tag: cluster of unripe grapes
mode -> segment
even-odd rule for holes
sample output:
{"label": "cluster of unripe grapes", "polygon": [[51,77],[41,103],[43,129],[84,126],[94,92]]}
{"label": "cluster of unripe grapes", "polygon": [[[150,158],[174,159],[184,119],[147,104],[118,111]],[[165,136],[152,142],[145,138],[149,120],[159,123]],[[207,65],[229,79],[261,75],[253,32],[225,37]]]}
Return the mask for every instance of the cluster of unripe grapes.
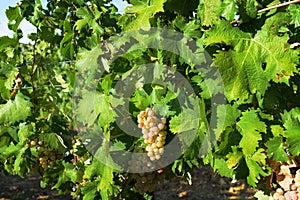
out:
{"label": "cluster of unripe grapes", "polygon": [[45,146],[43,141],[39,141],[38,139],[33,139],[35,140],[31,140],[27,145],[28,147],[33,148],[37,148],[37,150],[39,157],[38,161],[39,161],[41,167],[45,169],[49,167],[50,166],[50,162],[55,161],[57,158],[57,156],[55,152],[49,148]]}
{"label": "cluster of unripe grapes", "polygon": [[155,184],[156,185],[154,180],[158,179],[157,178],[156,172],[150,172],[146,173],[134,174],[134,179],[136,180],[135,185],[136,191],[141,194],[143,194],[147,192],[153,192],[155,188]]}
{"label": "cluster of unripe grapes", "polygon": [[296,172],[293,183],[290,185],[290,189],[289,191],[285,191],[281,188],[277,188],[276,192],[272,195],[271,199],[274,200],[300,200],[300,170],[299,168]]}
{"label": "cluster of unripe grapes", "polygon": [[148,108],[144,111],[142,111],[138,114],[137,119],[138,123],[138,127],[142,129],[144,140],[147,145],[146,147],[147,155],[150,159],[152,161],[159,160],[163,154],[165,150],[164,147],[166,137],[166,133],[164,130],[166,122],[166,118],[162,117],[161,118],[155,115],[155,112],[150,108]]}
{"label": "cluster of unripe grapes", "polygon": [[152,192],[154,191],[156,187],[160,187],[161,185],[165,183],[165,182],[168,178],[168,174],[170,174],[170,170],[167,168],[163,169],[161,169],[150,172],[143,173],[133,174],[133,178],[135,179],[135,183],[134,185],[136,189],[137,192],[143,195],[144,193],[148,192]]}

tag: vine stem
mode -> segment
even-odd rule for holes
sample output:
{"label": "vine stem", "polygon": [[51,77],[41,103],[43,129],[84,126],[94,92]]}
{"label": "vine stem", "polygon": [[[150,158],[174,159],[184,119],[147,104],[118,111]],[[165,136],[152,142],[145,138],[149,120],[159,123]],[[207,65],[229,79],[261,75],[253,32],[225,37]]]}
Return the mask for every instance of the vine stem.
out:
{"label": "vine stem", "polygon": [[[36,108],[37,110],[34,99],[35,97],[35,90],[34,79],[33,75],[34,77],[34,71],[36,70],[34,70],[36,62],[36,47],[38,39],[38,29],[37,31],[37,35],[34,41],[33,48],[33,56],[32,69],[30,73],[30,80],[32,87],[31,102],[32,102],[33,110],[33,114],[35,118],[36,116]],[[35,125],[36,130],[38,129],[37,124],[36,122]]]}
{"label": "vine stem", "polygon": [[273,9],[285,6],[296,3],[300,3],[300,0],[294,0],[292,1],[291,1],[283,3],[277,5],[271,6],[270,7],[259,10],[258,9],[258,13],[259,13],[271,10],[272,9]]}

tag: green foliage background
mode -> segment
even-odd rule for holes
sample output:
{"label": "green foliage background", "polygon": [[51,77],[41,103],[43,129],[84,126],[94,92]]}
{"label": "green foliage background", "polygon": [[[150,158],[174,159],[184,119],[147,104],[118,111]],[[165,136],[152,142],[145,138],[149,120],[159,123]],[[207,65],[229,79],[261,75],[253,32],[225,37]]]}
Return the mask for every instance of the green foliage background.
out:
{"label": "green foliage background", "polygon": [[[154,86],[136,91],[130,102],[132,107],[130,115],[134,118],[138,111],[148,106],[154,105],[168,117],[170,135],[179,134],[189,130],[190,123],[182,124],[182,119],[198,119],[199,127],[196,139],[185,153],[169,167],[175,174],[182,174],[188,179],[193,167],[203,164],[210,164],[220,175],[242,179],[247,179],[248,184],[266,190],[267,178],[273,172],[271,162],[287,162],[299,159],[300,149],[300,78],[299,74],[300,4],[295,4],[258,14],[259,9],[280,3],[280,1],[242,0],[128,0],[129,5],[121,15],[110,0],[72,0],[52,0],[47,2],[47,7],[42,7],[40,0],[22,0],[20,4],[7,8],[6,15],[9,21],[8,26],[14,33],[13,37],[4,36],[0,38],[0,168],[7,173],[23,175],[38,170],[43,178],[41,185],[49,185],[63,193],[70,192],[75,196],[84,199],[109,199],[115,196],[121,198],[141,197],[136,191],[129,174],[117,171],[97,161],[85,148],[76,135],[77,128],[74,122],[73,109],[77,110],[79,121],[89,120],[88,127],[96,121],[104,131],[107,140],[115,142],[119,149],[137,149],[140,140],[127,136],[118,128],[115,122],[116,114],[110,109],[123,103],[113,95],[114,83],[143,63],[159,63],[171,66],[189,80],[196,94],[193,98],[199,105],[199,117],[185,118],[190,108],[180,110],[176,105],[176,94]],[[215,94],[208,90],[202,74],[195,70],[192,64],[171,53],[157,49],[145,49],[138,51],[133,51],[114,62],[99,80],[99,86],[96,93],[85,93],[75,108],[72,104],[74,84],[79,70],[95,70],[98,66],[97,60],[99,44],[110,37],[125,31],[139,28],[146,29],[152,27],[164,28],[178,31],[197,42],[196,51],[202,48],[210,54],[222,77],[224,83],[226,104],[217,105],[216,116],[220,119],[225,119],[224,124],[217,122],[215,127],[209,127],[209,121],[212,114],[210,100]],[[36,145],[31,145],[31,141],[39,141],[57,157],[44,169],[39,162],[40,154]],[[36,32],[29,35],[31,43],[27,44],[20,43],[23,34],[19,27],[21,21],[26,19],[36,27]],[[90,110],[84,109],[86,105],[84,101],[95,97],[94,104]],[[106,151],[103,138],[100,151]],[[181,142],[187,139],[182,135]],[[212,128],[215,134],[209,134]]]}

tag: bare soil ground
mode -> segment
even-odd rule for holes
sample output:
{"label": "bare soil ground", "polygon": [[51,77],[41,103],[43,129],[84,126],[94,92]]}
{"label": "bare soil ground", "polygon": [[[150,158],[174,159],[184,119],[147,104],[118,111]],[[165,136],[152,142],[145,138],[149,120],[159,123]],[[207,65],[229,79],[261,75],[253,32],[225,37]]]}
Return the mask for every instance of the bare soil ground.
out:
{"label": "bare soil ground", "polygon": [[[230,179],[221,177],[213,172],[209,167],[202,167],[194,171],[193,184],[189,185],[188,183],[177,178],[171,181],[168,181],[159,186],[154,193],[155,200],[203,200],[217,200],[234,199],[238,200],[249,199],[255,199],[254,196],[255,191],[248,186],[242,181],[240,181],[233,183]],[[31,174],[23,179],[17,176],[8,176],[0,175],[0,200],[62,200],[60,199],[69,200],[73,199],[68,195],[58,195],[57,192],[49,188],[41,189],[39,183],[40,178],[38,174]]]}

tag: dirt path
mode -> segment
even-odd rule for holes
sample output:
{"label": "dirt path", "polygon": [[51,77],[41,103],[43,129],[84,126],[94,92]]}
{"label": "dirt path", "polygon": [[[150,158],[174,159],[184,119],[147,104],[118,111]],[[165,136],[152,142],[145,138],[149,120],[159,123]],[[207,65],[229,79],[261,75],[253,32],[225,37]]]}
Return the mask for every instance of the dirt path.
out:
{"label": "dirt path", "polygon": [[195,170],[193,176],[192,185],[190,185],[186,182],[175,179],[169,182],[158,188],[155,192],[155,199],[160,200],[175,200],[179,199],[190,200],[224,200],[228,199],[232,200],[234,199],[238,200],[249,199],[257,199],[253,197],[256,192],[247,185],[246,185],[244,181],[238,181],[234,183],[230,180],[232,179],[222,177],[214,173],[212,169],[208,167],[204,167]]}
{"label": "dirt path", "polygon": [[[193,178],[193,184],[189,185],[188,183],[176,178],[161,185],[157,188],[154,194],[155,200],[203,200],[215,200],[236,199],[240,200],[247,199],[255,199],[253,196],[255,192],[248,187],[245,183],[241,181],[234,183],[232,183],[230,179],[221,177],[216,174],[208,167],[196,169]],[[39,174],[32,174],[23,179],[17,176],[8,176],[0,175],[0,200],[62,200],[60,199],[69,200],[73,199],[68,195],[58,195],[56,191],[50,190],[49,188],[43,189],[39,186]]]}
{"label": "dirt path", "polygon": [[18,176],[14,176],[10,175],[8,176],[0,175],[0,200],[59,200],[63,199],[65,200],[69,200],[73,199],[70,196],[66,195],[58,195],[56,191],[51,190],[50,188],[46,188],[44,189],[40,187],[39,178],[40,178],[39,174],[31,174],[29,175],[23,179]]}

